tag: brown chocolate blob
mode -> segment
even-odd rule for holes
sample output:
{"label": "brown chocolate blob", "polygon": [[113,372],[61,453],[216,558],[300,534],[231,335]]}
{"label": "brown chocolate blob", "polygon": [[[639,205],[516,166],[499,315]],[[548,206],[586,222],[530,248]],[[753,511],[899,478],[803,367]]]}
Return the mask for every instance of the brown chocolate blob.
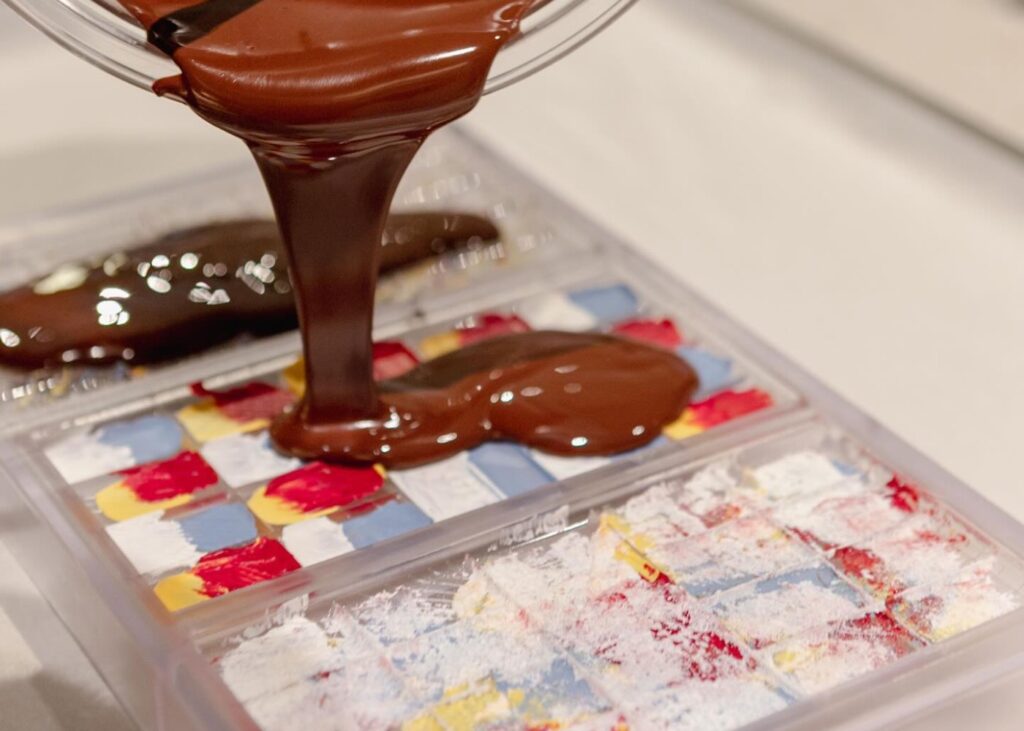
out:
{"label": "brown chocolate blob", "polygon": [[[177,232],[140,247],[111,254],[93,261],[66,265],[29,285],[0,294],[0,365],[32,369],[73,364],[97,364],[120,360],[145,365],[197,352],[241,335],[265,336],[297,327],[294,297],[281,238],[274,221],[254,219],[212,224]],[[498,239],[498,231],[488,219],[469,214],[447,212],[416,214],[393,214],[386,223],[380,255],[380,272],[387,273],[443,253],[460,250]]]}
{"label": "brown chocolate blob", "polygon": [[[405,169],[429,133],[469,111],[480,98],[491,65],[500,48],[517,35],[520,19],[545,0],[205,0],[120,0],[148,29],[151,43],[171,54],[183,75],[156,83],[156,92],[180,97],[211,123],[243,138],[252,150],[271,196],[288,256],[304,347],[306,391],[297,408],[277,421],[272,432],[279,445],[295,454],[349,460],[384,460],[395,465],[434,460],[493,436],[512,438],[554,452],[588,454],[619,451],[648,442],[663,424],[676,417],[693,389],[693,371],[671,354],[606,337],[541,333],[481,345],[423,367],[413,376],[376,388],[372,367],[372,314],[382,233],[393,194]],[[580,372],[579,393],[557,395],[563,376],[558,367]],[[536,401],[514,394],[536,387],[549,395]],[[505,408],[500,394],[513,393],[514,408]]]}
{"label": "brown chocolate blob", "polygon": [[668,350],[608,335],[541,331],[497,337],[477,343],[422,364],[402,377],[380,383],[377,414],[341,424],[312,425],[302,410],[310,408],[308,400],[273,424],[272,434],[279,445],[304,458],[359,462],[374,461],[393,467],[409,467],[457,453],[491,439],[506,439],[559,455],[605,455],[636,448],[656,438],[664,425],[679,416],[699,384],[692,368]]}

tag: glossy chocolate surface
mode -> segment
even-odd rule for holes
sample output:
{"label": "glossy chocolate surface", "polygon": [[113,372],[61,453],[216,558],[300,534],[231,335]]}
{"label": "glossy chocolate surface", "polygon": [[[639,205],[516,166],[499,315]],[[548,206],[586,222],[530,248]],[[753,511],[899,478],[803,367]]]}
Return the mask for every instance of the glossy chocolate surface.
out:
{"label": "glossy chocolate surface", "polygon": [[471,345],[424,363],[400,378],[379,383],[377,414],[341,424],[332,422],[320,427],[303,413],[309,402],[274,423],[272,433],[277,443],[297,456],[359,462],[372,461],[395,467],[406,467],[449,456],[492,439],[506,439],[559,455],[604,455],[635,449],[660,435],[662,426],[680,415],[699,383],[691,367],[669,350],[608,335],[539,331],[497,337]]}
{"label": "glossy chocolate surface", "polygon": [[[68,264],[26,286],[0,293],[0,365],[31,369],[77,364],[100,364],[119,360],[143,365],[195,353],[241,335],[268,335],[297,327],[297,320],[285,253],[275,222],[256,219],[212,224],[177,232],[140,247],[110,254],[92,261]],[[385,273],[449,252],[496,240],[499,232],[488,219],[455,211],[423,214],[396,214],[389,217],[383,236],[379,270]]]}

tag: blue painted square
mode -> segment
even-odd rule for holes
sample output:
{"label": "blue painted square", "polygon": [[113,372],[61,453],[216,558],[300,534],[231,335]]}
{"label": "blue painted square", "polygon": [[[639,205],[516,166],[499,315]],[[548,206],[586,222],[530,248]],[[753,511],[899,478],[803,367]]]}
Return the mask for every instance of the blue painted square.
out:
{"label": "blue painted square", "polygon": [[168,458],[180,450],[183,437],[182,429],[174,418],[164,415],[150,415],[136,419],[110,423],[99,428],[95,433],[96,441],[109,446],[123,446],[129,449],[136,464],[142,464]]}
{"label": "blue painted square", "polygon": [[730,359],[715,355],[706,350],[693,346],[682,345],[676,349],[676,353],[682,358],[688,362],[697,374],[699,381],[699,387],[692,400],[702,400],[736,383],[738,379],[733,370],[733,363]]}
{"label": "blue painted square", "polygon": [[553,482],[553,478],[532,459],[526,449],[518,445],[500,442],[494,442],[485,444],[470,451],[468,456],[470,464],[482,474],[506,497],[513,497]]}
{"label": "blue painted square", "polygon": [[401,535],[431,524],[432,520],[413,503],[393,501],[385,504],[367,514],[352,518],[341,525],[344,534],[351,544],[357,549],[363,548],[384,540]]}
{"label": "blue painted square", "polygon": [[569,299],[575,304],[583,308],[602,321],[611,322],[628,318],[636,314],[639,309],[639,303],[634,291],[625,285],[613,285],[575,291],[568,294]]}
{"label": "blue painted square", "polygon": [[179,523],[184,533],[192,544],[199,550],[207,553],[251,542],[258,536],[254,518],[244,504],[230,504],[218,505],[180,519]]}

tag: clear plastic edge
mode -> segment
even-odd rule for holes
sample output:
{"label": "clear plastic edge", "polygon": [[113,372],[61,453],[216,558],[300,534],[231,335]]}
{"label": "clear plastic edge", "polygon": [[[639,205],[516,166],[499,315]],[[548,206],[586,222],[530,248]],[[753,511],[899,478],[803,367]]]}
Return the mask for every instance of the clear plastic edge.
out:
{"label": "clear plastic edge", "polygon": [[[90,557],[90,548],[71,523],[61,502],[11,445],[0,441],[0,480],[19,487],[20,496],[9,489],[0,490],[0,509],[7,519],[17,522],[18,529],[5,535],[4,542],[89,659],[128,715],[143,729],[165,729],[202,728],[211,731],[257,731],[257,727],[218,680],[210,667],[197,655],[185,636],[143,608],[150,598],[138,594],[126,601],[125,581],[110,571],[111,566]],[[179,679],[187,675],[193,683],[205,678],[204,693],[181,693]]]}
{"label": "clear plastic edge", "polygon": [[[242,598],[251,606],[267,607],[311,592],[327,577],[345,571],[354,586],[381,581],[388,571],[407,571],[477,547],[519,522],[574,501],[579,505],[604,500],[623,485],[672,466],[698,461],[740,444],[797,428],[822,417],[842,428],[880,460],[921,484],[955,511],[1015,554],[1024,556],[1024,534],[1019,523],[752,334],[745,331],[697,293],[679,283],[560,201],[558,205],[574,224],[661,287],[674,287],[711,324],[772,373],[785,373],[784,380],[804,396],[809,408],[794,407],[734,430],[714,432],[674,450],[595,479],[569,481],[437,525],[427,539],[416,533],[391,542],[381,563],[345,557],[245,591],[243,595],[225,597],[207,612],[185,617],[176,629],[140,595],[138,602],[117,602],[126,581],[114,574],[108,557],[96,555],[78,532],[64,505],[13,443],[0,443],[0,463],[6,464],[6,480],[18,488],[35,516],[33,524],[51,539],[61,558],[36,576],[44,592],[133,716],[147,727],[158,728],[178,704],[207,729],[250,729],[252,723],[192,646],[192,641],[226,622],[238,625]],[[907,659],[887,670],[813,699],[749,728],[810,729],[833,723],[848,729],[872,728],[911,716],[928,705],[987,683],[1024,663],[1024,612],[1019,611]],[[125,681],[134,675],[117,671],[124,664],[138,664],[136,672],[172,688],[165,710],[149,711]],[[46,420],[66,418],[95,409],[106,393],[94,399],[44,411]],[[135,661],[109,656],[107,631],[123,630]],[[75,620],[83,608],[112,617],[111,622],[91,626]],[[19,561],[36,541],[34,528],[16,535]],[[77,565],[84,570],[79,588],[71,578]],[[68,575],[60,590],[53,588],[53,576]],[[530,178],[517,171],[513,175],[528,182]],[[151,391],[157,384],[147,381],[144,390]],[[465,143],[483,149],[478,143],[464,138]]]}

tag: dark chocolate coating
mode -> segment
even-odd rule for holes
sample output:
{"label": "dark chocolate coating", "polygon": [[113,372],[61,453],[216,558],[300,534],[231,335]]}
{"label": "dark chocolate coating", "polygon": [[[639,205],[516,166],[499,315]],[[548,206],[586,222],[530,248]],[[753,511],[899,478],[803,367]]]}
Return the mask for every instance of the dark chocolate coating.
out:
{"label": "dark chocolate coating", "polygon": [[[54,275],[0,294],[0,331],[6,331],[6,343],[0,346],[0,365],[32,369],[72,364],[96,364],[122,360],[135,364],[149,364],[197,352],[241,335],[268,335],[297,327],[294,298],[281,239],[274,221],[253,219],[211,224],[173,233],[146,245],[74,265],[85,274],[79,285],[48,294],[35,291]],[[421,214],[397,214],[390,216],[384,231],[380,267],[383,274],[443,253],[497,240],[499,233],[490,220],[470,214],[441,212]]]}
{"label": "dark chocolate coating", "polygon": [[355,422],[320,424],[308,418],[309,403],[304,400],[273,423],[271,431],[276,443],[303,458],[359,462],[374,461],[393,467],[407,467],[449,456],[491,439],[506,439],[559,455],[605,455],[633,449],[656,438],[664,425],[679,416],[699,384],[693,368],[670,351],[631,340],[599,334],[540,331],[498,337],[482,341],[427,362],[399,378],[379,383],[378,413]]}

